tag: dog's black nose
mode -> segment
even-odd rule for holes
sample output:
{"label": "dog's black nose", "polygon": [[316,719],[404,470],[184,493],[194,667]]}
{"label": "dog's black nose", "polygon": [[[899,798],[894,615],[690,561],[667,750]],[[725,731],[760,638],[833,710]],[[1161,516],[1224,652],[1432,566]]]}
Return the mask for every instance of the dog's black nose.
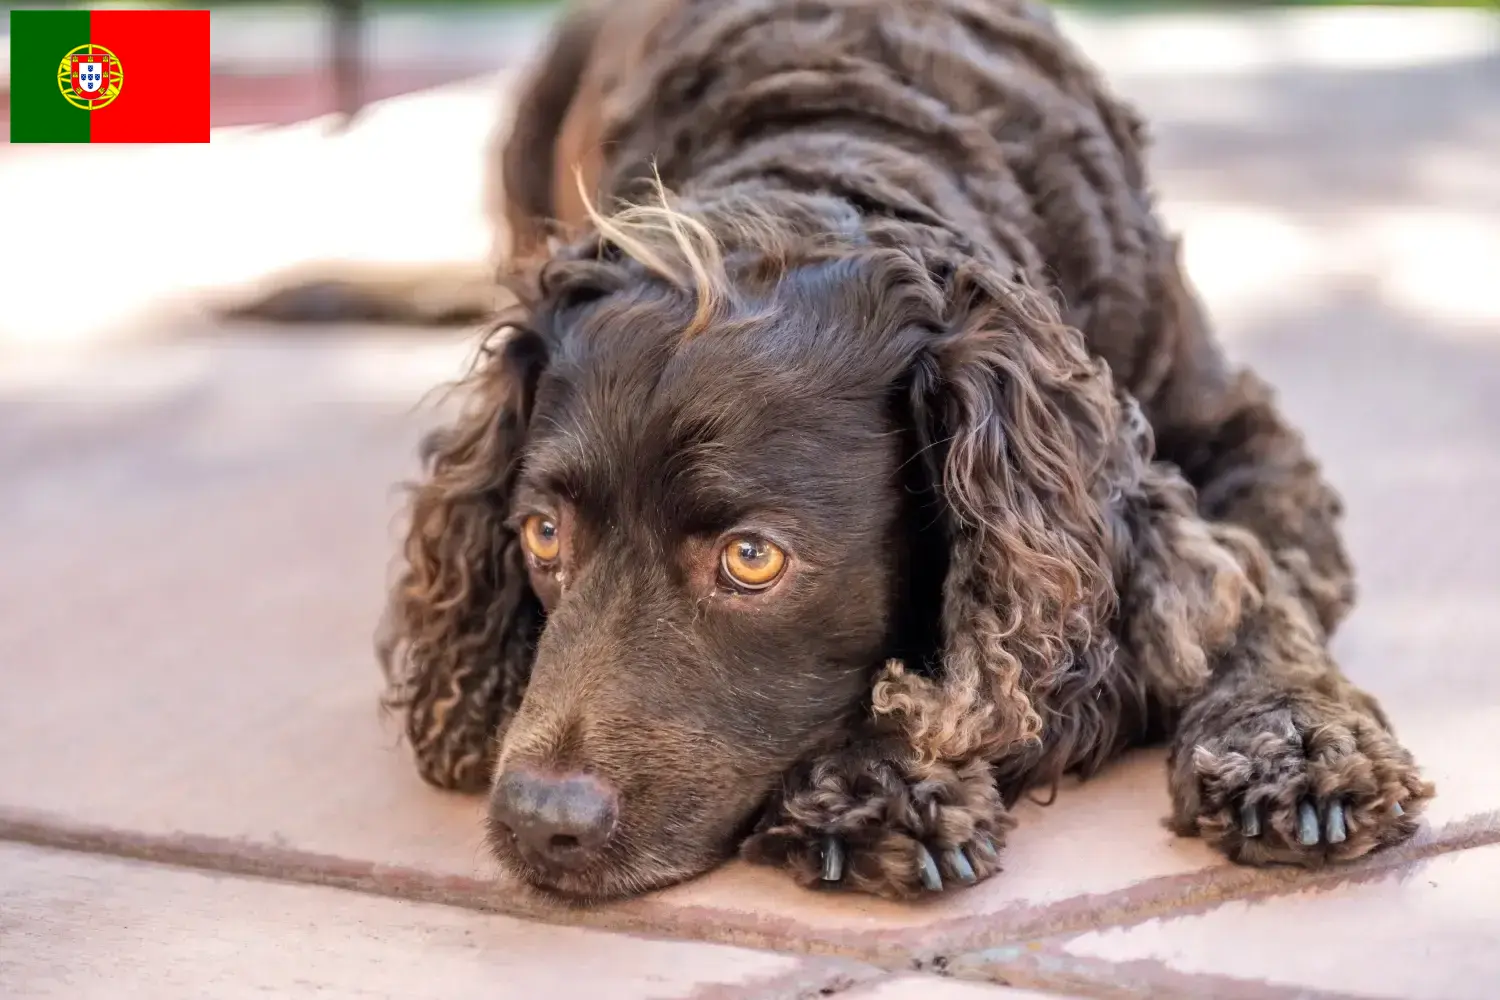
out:
{"label": "dog's black nose", "polygon": [[617,796],[613,789],[595,776],[582,773],[546,775],[516,765],[502,772],[493,790],[490,807],[493,819],[511,831],[523,848],[546,862],[565,868],[579,867],[588,861],[608,840],[617,819]]}

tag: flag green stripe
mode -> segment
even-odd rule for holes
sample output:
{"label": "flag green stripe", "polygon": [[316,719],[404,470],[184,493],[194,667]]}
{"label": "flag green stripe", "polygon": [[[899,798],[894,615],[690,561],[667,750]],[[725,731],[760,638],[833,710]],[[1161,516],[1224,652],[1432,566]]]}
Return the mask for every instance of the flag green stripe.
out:
{"label": "flag green stripe", "polygon": [[11,10],[10,15],[10,142],[90,142],[90,111],[72,106],[64,99],[57,82],[58,67],[68,50],[90,42],[90,14],[89,10],[63,11]]}

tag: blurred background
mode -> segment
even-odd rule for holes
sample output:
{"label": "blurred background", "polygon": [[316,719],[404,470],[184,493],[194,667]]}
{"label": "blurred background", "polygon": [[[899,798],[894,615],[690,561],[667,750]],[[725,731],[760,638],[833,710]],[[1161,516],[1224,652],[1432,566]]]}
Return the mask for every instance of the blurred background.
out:
{"label": "blurred background", "polygon": [[[508,83],[543,35],[557,7],[532,0],[328,0],[322,3],[238,0],[211,4],[213,143],[208,147],[7,147],[0,155],[0,272],[15,280],[0,302],[0,349],[58,350],[199,327],[205,292],[233,294],[282,268],[316,261],[406,262],[474,259],[488,246],[478,203],[481,143],[506,110]],[[1493,0],[1363,6],[1313,0],[1280,4],[1088,0],[1059,7],[1071,32],[1123,93],[1146,110],[1158,139],[1154,168],[1173,223],[1186,230],[1200,280],[1222,308],[1273,289],[1283,303],[1298,282],[1343,283],[1381,271],[1382,294],[1457,321],[1495,319],[1488,279],[1495,257],[1493,211],[1499,19]],[[73,226],[98,221],[121,235],[113,266],[91,273],[85,297],[67,270],[48,265],[71,252]],[[1198,225],[1202,212],[1215,213],[1214,225]],[[56,309],[64,299],[87,308]]]}
{"label": "blurred background", "polygon": [[[520,2],[215,3],[213,7],[213,142],[197,146],[6,146],[0,153],[0,675],[0,759],[28,764],[0,770],[0,802],[124,827],[281,838],[309,849],[419,858],[440,814],[463,849],[476,826],[428,799],[375,720],[377,678],[369,646],[396,537],[397,481],[412,475],[431,388],[458,372],[474,342],[473,331],[225,323],[208,307],[284,269],[322,263],[410,264],[481,260],[490,245],[480,205],[481,153],[492,125],[506,114],[510,82],[554,15],[554,7]],[[1349,671],[1391,705],[1404,737],[1440,783],[1434,823],[1500,808],[1500,673],[1494,669],[1500,584],[1500,30],[1493,7],[1128,3],[1063,6],[1064,26],[1152,123],[1154,175],[1167,220],[1184,235],[1187,261],[1231,353],[1268,375],[1348,502],[1348,533],[1361,574],[1362,604],[1337,641]],[[1161,838],[1152,815],[1126,836]],[[1152,808],[1165,793],[1149,768]]]}
{"label": "blurred background", "polygon": [[[480,255],[488,244],[477,204],[480,143],[505,110],[508,82],[544,33],[557,7],[532,0],[271,0],[212,3],[212,112],[216,138],[209,148],[157,147],[78,149],[9,145],[0,156],[0,268],[16,281],[0,303],[0,347],[52,348],[163,333],[185,308],[190,329],[204,290],[233,290],[286,266],[312,261],[436,261]],[[1175,224],[1194,231],[1194,211],[1229,214],[1187,241],[1207,291],[1243,296],[1272,282],[1284,299],[1291,274],[1350,277],[1377,256],[1391,272],[1389,294],[1466,319],[1494,319],[1486,276],[1493,272],[1495,228],[1474,212],[1493,209],[1499,22],[1494,0],[1364,6],[1314,0],[1252,5],[1174,0],[1089,0],[1059,6],[1073,35],[1123,93],[1147,111],[1159,140],[1154,165]],[[69,253],[72,225],[106,221],[130,249],[88,282],[87,308],[57,311],[58,296],[80,293],[66,271],[43,265]],[[56,2],[29,6],[109,6]],[[209,252],[198,236],[216,235]]]}

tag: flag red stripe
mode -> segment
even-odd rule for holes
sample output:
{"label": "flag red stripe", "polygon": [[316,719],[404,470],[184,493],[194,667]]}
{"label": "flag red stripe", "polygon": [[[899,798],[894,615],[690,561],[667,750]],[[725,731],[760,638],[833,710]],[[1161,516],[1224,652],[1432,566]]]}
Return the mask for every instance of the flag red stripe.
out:
{"label": "flag red stripe", "polygon": [[111,50],[120,62],[124,82],[118,97],[108,105],[91,113],[91,142],[208,142],[210,118],[210,15],[208,11],[152,10],[96,10],[91,13],[90,42]]}

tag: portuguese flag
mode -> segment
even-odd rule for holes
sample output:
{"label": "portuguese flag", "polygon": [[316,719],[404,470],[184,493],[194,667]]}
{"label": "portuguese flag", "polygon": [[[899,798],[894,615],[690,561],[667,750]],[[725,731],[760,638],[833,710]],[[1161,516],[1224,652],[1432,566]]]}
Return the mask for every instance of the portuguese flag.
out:
{"label": "portuguese flag", "polygon": [[210,126],[210,13],[206,10],[11,10],[10,15],[10,142],[15,143],[92,142],[155,143],[208,142]]}

